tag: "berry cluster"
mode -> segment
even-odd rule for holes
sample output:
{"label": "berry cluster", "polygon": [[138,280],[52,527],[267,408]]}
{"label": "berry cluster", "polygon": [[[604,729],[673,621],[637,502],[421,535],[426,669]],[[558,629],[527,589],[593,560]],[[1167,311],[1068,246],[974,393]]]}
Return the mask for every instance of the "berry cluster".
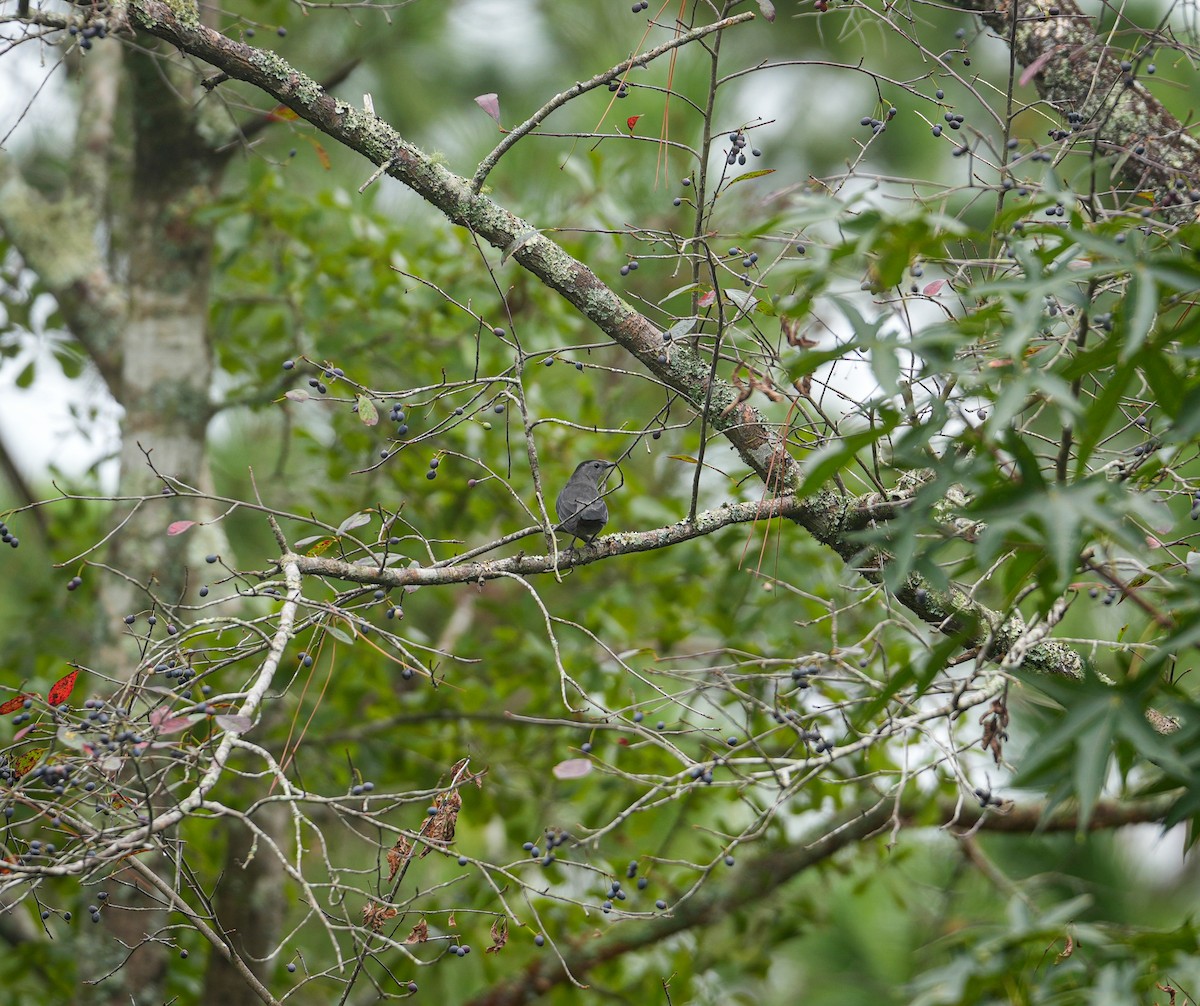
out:
{"label": "berry cluster", "polygon": [[101,23],[89,24],[81,29],[75,26],[68,27],[68,34],[72,36],[78,36],[80,40],[80,48],[85,51],[90,50],[93,44],[93,39],[102,39],[108,36],[107,24]]}
{"label": "berry cluster", "polygon": [[522,847],[532,860],[536,860],[545,868],[556,862],[557,857],[553,850],[570,842],[572,838],[568,832],[555,829],[546,829],[544,841],[545,850],[544,854],[535,842],[525,842]]}
{"label": "berry cluster", "polygon": [[[745,151],[748,141],[743,131],[739,131],[731,135],[731,144],[726,156],[727,165],[732,166],[736,164],[744,166],[747,162]],[[753,157],[760,157],[762,153],[760,149],[751,146],[750,151]]]}
{"label": "berry cluster", "polygon": [[888,109],[884,120],[871,117],[865,116],[860,119],[860,125],[872,128],[873,133],[877,134],[881,133],[885,130],[887,121],[891,121],[897,115],[897,109],[893,106]]}

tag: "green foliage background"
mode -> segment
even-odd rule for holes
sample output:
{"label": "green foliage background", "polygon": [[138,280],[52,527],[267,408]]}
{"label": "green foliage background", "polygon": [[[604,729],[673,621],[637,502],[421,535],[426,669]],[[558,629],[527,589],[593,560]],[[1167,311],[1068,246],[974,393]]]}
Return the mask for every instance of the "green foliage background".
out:
{"label": "green foliage background", "polygon": [[[854,7],[835,18],[782,17],[728,35],[721,56],[731,70],[772,58],[796,64],[752,75],[715,112],[719,129],[780,116],[752,135],[776,175],[730,188],[709,222],[713,244],[781,254],[759,312],[762,333],[812,309],[849,337],[777,360],[787,379],[858,361],[857,389],[880,386],[873,421],[828,444],[800,428],[791,441],[820,486],[836,475],[867,491],[857,469],[886,454],[885,484],[918,467],[931,472],[921,499],[873,535],[896,554],[887,582],[971,580],[994,608],[1035,614],[1082,578],[1078,557],[1087,547],[1145,556],[1147,527],[1176,547],[1150,566],[1154,606],[1175,620],[1153,651],[1132,655],[1102,643],[1153,638],[1152,619],[1131,603],[1078,602],[1060,628],[1116,686],[1025,679],[1014,695],[1009,757],[1021,778],[974,760],[969,783],[1022,799],[1094,805],[1103,794],[1172,793],[1179,822],[1197,812],[1190,664],[1200,590],[1183,565],[1196,471],[1197,405],[1194,229],[1140,231],[1131,219],[1093,225],[1066,197],[1062,176],[1018,206],[957,188],[942,201],[899,208],[869,194],[873,175],[963,182],[949,148],[928,135],[941,106],[900,89],[851,84],[857,60],[895,81],[925,73],[920,57]],[[783,786],[715,768],[716,784],[629,816],[595,841],[563,855],[577,866],[536,867],[521,847],[554,827],[584,834],[615,819],[647,778],[679,768],[645,733],[660,720],[697,759],[720,759],[728,734],[784,756],[798,743],[770,714],[794,709],[836,743],[870,734],[884,714],[867,699],[924,684],[947,668],[934,638],[805,535],[771,521],[589,566],[536,587],[556,622],[562,662],[597,701],[623,715],[602,726],[564,709],[543,615],[526,588],[506,580],[361,601],[360,615],[378,625],[401,602],[404,638],[424,651],[424,668],[408,679],[374,647],[312,630],[295,640],[295,679],[273,702],[268,735],[298,739],[291,775],[310,794],[338,795],[363,782],[413,794],[394,808],[395,824],[415,829],[447,768],[464,755],[489,771],[480,790],[467,787],[453,855],[419,860],[417,912],[477,951],[420,968],[396,954],[392,974],[447,1002],[467,1002],[551,951],[533,947],[535,931],[568,948],[613,929],[647,932],[644,919],[615,924],[599,903],[632,859],[651,883],[617,908],[653,916],[656,897],[673,904],[702,874],[715,891],[734,891],[761,854],[790,847],[906,770],[905,745],[867,747],[804,785],[743,849],[735,841]],[[364,508],[399,509],[441,558],[528,524],[533,488],[513,407],[493,411],[502,384],[438,397],[438,384],[511,373],[513,348],[487,329],[503,325],[532,357],[523,375],[546,486],[559,485],[580,458],[624,454],[610,531],[665,526],[686,516],[700,428],[677,403],[658,438],[664,394],[556,297],[473,242],[384,179],[358,195],[369,168],[296,122],[270,126],[200,216],[217,224],[220,265],[211,316],[227,405],[211,428],[219,495],[251,498],[250,468],[269,507],[337,523]],[[1152,1003],[1165,981],[1196,996],[1195,864],[1173,862],[1151,827],[1133,839],[1089,834],[983,835],[964,844],[937,829],[939,803],[973,795],[948,765],[905,792],[904,828],[861,843],[754,903],[596,969],[588,992],[560,986],[549,1001],[608,995],[623,999],[705,1003]],[[410,4],[364,29],[349,15],[299,17],[285,4],[252,4],[227,15],[289,30],[274,47],[318,78],[352,54],[361,64],[337,91],[351,101],[370,90],[380,116],[466,174],[499,137],[472,97],[497,91],[505,125],[520,121],[551,94],[624,58],[640,33],[626,6]],[[688,211],[670,205],[689,166],[677,153],[659,174],[659,91],[639,88],[604,117],[609,133],[640,112],[639,140],[572,141],[532,135],[488,179],[493,194],[661,319],[686,308],[662,298],[689,280],[660,232],[688,229]],[[83,659],[98,614],[84,589],[63,600],[59,563],[101,535],[104,508],[74,503],[52,506],[49,542],[4,557],[5,660],[15,685],[45,691],[69,659]],[[907,288],[919,263],[976,304],[907,335],[863,313],[852,297],[865,277],[874,292]],[[364,427],[343,381],[326,400],[287,401],[310,371],[280,369],[300,355],[341,369],[382,403],[407,394],[408,443],[378,465],[392,426]],[[0,957],[0,980],[16,1002],[67,1001],[71,927],[54,917],[51,941]],[[966,388],[987,418],[945,437],[958,417],[936,400],[914,421],[895,404],[911,358]],[[193,574],[222,598],[243,584],[219,569],[264,570],[274,548],[262,515],[241,509],[224,521],[235,554]],[[578,904],[529,897],[502,953],[483,954],[499,902],[479,863],[503,864],[533,890],[550,883]],[[340,866],[369,888],[391,839],[313,809]],[[1001,82],[1008,57],[964,16],[920,8],[921,37],[964,46]],[[789,189],[841,171],[863,137],[858,116],[882,114],[893,101],[902,112],[839,195]],[[710,442],[701,506],[760,495],[727,447]],[[327,940],[315,926],[287,941],[273,988],[332,966]],[[180,829],[197,871],[215,885],[223,840],[220,822],[198,817]],[[957,486],[973,500],[963,513],[987,527],[972,544],[941,536],[931,504]],[[602,89],[555,115],[541,132],[592,131],[611,97]],[[182,931],[169,989],[185,1001],[197,994],[201,941]],[[1063,327],[1084,308],[1112,326],[1082,354],[1061,352]],[[45,884],[45,900],[83,920],[93,893],[69,881]],[[672,86],[701,96],[708,72],[699,50],[682,52]],[[951,261],[1003,248],[1020,264],[1009,272],[951,268]],[[1054,436],[1070,423],[1078,443],[1067,481],[1053,478]],[[590,742],[597,770],[577,781],[551,773]],[[1183,716],[1181,732],[1161,738],[1144,724],[1147,706]],[[675,103],[670,134],[695,144],[700,118]],[[495,17],[498,37],[531,37],[515,52],[462,19]],[[1146,464],[1127,460],[1148,437],[1139,415],[1151,415],[1156,451]],[[792,666],[821,670],[808,698],[787,677]],[[1073,206],[1064,225],[1037,216],[1058,197]],[[267,112],[259,98],[228,85],[246,116]],[[982,115],[968,94],[950,92],[949,105]],[[674,694],[700,705],[710,720],[686,715]],[[414,536],[400,548],[423,563],[429,556]],[[788,408],[762,400],[763,412],[783,425]],[[1195,92],[1182,60],[1163,67]],[[440,290],[484,318],[482,327],[436,292]],[[328,587],[308,586],[313,603],[333,600]],[[314,532],[298,521],[283,524],[292,539]],[[1133,475],[1115,481],[1111,463],[1123,458]],[[779,236],[805,234],[803,257]],[[613,650],[644,675],[640,681],[617,666]],[[1042,140],[1032,112],[1022,137]],[[471,417],[448,428],[456,404]]]}

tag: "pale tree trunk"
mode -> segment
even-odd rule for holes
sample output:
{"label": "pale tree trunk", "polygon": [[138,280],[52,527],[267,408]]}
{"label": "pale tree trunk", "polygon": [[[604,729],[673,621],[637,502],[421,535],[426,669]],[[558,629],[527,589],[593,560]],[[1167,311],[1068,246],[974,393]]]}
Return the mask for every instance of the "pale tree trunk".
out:
{"label": "pale tree trunk", "polygon": [[[202,122],[203,115],[222,114],[216,102],[200,100],[194,76],[179,64],[171,48],[144,37],[132,48],[111,40],[98,42],[83,60],[79,126],[69,189],[52,199],[30,187],[11,158],[0,151],[0,228],[58,302],[64,321],[124,410],[118,496],[159,495],[172,477],[204,491],[212,488],[204,438],[213,410],[210,396],[213,356],[207,328],[214,233],[196,214],[213,200],[225,163],[207,138],[233,135],[229,123]],[[130,578],[89,574],[89,587],[100,594],[102,616],[86,663],[121,681],[137,669],[136,653],[119,633],[124,615],[156,609],[159,634],[174,617],[169,606],[194,598],[199,578],[187,576],[207,552],[222,552],[227,546],[219,525],[174,538],[164,533],[171,520],[211,517],[194,498],[157,499],[124,525],[103,560]],[[80,926],[80,1001],[97,1006],[161,1003],[167,964],[179,952],[169,945],[168,917],[127,870],[107,886],[111,899],[100,926]],[[271,857],[250,858],[241,836],[230,835],[226,859],[223,922],[253,956],[265,953],[278,929],[278,866]],[[245,988],[211,963],[207,985],[225,1006],[251,1001]],[[168,881],[175,875],[168,861],[148,862]],[[127,517],[130,505],[122,502],[113,513],[114,523]],[[116,188],[117,177],[130,179],[128,191]],[[122,141],[126,123],[133,128],[129,141]],[[95,893],[83,892],[81,906]]]}

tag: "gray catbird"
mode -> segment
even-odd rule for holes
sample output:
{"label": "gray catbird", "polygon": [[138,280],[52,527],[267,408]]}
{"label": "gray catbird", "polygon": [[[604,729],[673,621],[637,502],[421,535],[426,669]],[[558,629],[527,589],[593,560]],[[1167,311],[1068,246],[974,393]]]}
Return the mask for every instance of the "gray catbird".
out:
{"label": "gray catbird", "polygon": [[615,465],[607,461],[592,459],[580,463],[556,499],[556,510],[560,523],[559,529],[590,545],[608,521],[608,508],[601,496],[600,482]]}

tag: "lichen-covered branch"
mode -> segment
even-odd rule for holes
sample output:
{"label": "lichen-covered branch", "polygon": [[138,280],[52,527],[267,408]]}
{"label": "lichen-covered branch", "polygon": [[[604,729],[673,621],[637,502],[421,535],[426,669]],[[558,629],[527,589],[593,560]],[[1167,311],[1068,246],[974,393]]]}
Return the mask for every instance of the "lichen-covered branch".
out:
{"label": "lichen-covered branch", "polygon": [[215,66],[231,78],[255,85],[331,137],[377,165],[388,164],[386,173],[407,185],[454,223],[467,228],[494,247],[503,251],[565,299],[665,383],[686,397],[697,410],[709,408],[711,426],[729,439],[744,460],[774,490],[783,490],[796,481],[797,470],[772,427],[746,403],[738,405],[735,389],[721,381],[708,394],[708,362],[688,347],[673,345],[670,354],[664,354],[664,332],[615,293],[586,266],[539,232],[536,226],[472,191],[469,181],[453,173],[404,138],[386,122],[328,94],[316,81],[296,70],[277,55],[228,38],[200,24],[181,20],[171,6],[161,0],[140,0],[130,6],[131,20],[140,28]]}
{"label": "lichen-covered branch", "polygon": [[[437,565],[397,567],[286,553],[279,562],[294,565],[304,574],[393,589],[479,583],[508,576],[537,576],[621,555],[670,547],[734,524],[784,517],[808,529],[819,542],[833,549],[869,581],[879,583],[888,555],[863,545],[853,533],[862,523],[857,514],[860,506],[869,510],[877,499],[872,495],[855,502],[828,492],[801,499],[790,496],[755,502],[731,503],[663,528],[605,535],[587,548],[559,553],[556,565],[552,554],[524,554],[488,561],[446,561]],[[897,592],[898,600],[939,631],[961,639],[964,646],[982,648],[987,658],[999,659],[1028,631],[1018,612],[1006,616],[980,603],[958,588],[941,592],[914,575]],[[1083,660],[1072,648],[1052,640],[1039,640],[1025,650],[1020,666],[1043,673],[1074,678],[1083,677]],[[532,527],[525,530],[532,535],[541,529]],[[892,506],[903,506],[903,500],[894,500]]]}
{"label": "lichen-covered branch", "polygon": [[[331,137],[387,171],[443,213],[510,257],[563,297],[659,379],[685,397],[697,411],[706,411],[710,428],[723,434],[773,494],[783,494],[798,482],[799,469],[773,427],[726,382],[712,378],[708,360],[676,339],[665,354],[664,332],[556,243],[540,234],[536,225],[505,210],[404,138],[382,120],[328,94],[324,88],[274,54],[226,37],[191,18],[181,18],[174,7],[159,0],[138,0],[129,6],[130,23],[219,69],[225,76],[256,86]],[[866,551],[852,532],[862,526],[851,499],[833,491],[819,491],[801,501],[791,501],[786,515],[876,583],[887,554]],[[941,593],[916,583],[900,593],[900,600],[942,631],[961,633],[968,646],[989,643],[989,653],[1002,653],[1004,639],[1017,639],[1025,629],[963,596]],[[519,557],[514,560],[476,564],[480,570],[437,571],[437,582],[462,582],[480,576],[548,572],[547,557]],[[324,568],[331,560],[290,556],[307,572],[363,582],[391,583],[391,577],[406,575],[432,576],[433,570],[374,572],[370,567]],[[1046,672],[1079,676],[1081,664],[1078,656],[1044,642],[1030,649],[1026,664]],[[615,553],[662,546],[662,532],[647,532],[635,537],[617,536],[603,546]],[[678,526],[664,533],[690,536],[704,529]]]}
{"label": "lichen-covered branch", "polygon": [[[1094,18],[1083,11],[1074,0],[1055,0],[1053,6],[1034,0],[956,0],[960,7],[978,13],[985,24],[1006,42],[1011,41],[1016,61],[1023,66],[1040,94],[1065,120],[1078,142],[1093,144],[1098,154],[1115,157],[1115,170],[1125,186],[1136,191],[1153,190],[1158,206],[1165,209],[1200,203],[1200,143],[1154,96],[1144,83],[1146,66],[1153,61],[1152,46],[1132,55],[1109,48],[1097,34]],[[1015,10],[1015,29],[1011,19]]]}

